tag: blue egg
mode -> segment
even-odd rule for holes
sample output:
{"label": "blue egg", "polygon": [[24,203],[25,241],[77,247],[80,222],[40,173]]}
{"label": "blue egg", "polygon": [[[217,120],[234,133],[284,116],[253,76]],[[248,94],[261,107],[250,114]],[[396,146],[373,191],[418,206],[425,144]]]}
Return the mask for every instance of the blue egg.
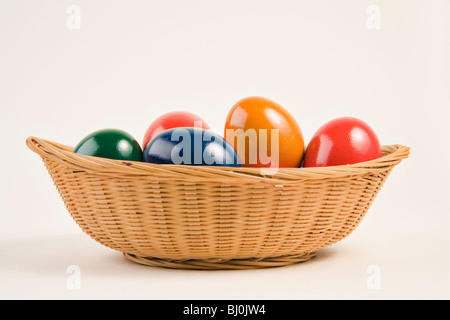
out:
{"label": "blue egg", "polygon": [[226,141],[223,137],[209,130],[199,128],[181,127],[166,130],[155,136],[148,144],[143,153],[143,161],[151,163],[160,164],[192,165],[205,166],[222,166],[241,167],[241,161],[237,153],[231,144]]}

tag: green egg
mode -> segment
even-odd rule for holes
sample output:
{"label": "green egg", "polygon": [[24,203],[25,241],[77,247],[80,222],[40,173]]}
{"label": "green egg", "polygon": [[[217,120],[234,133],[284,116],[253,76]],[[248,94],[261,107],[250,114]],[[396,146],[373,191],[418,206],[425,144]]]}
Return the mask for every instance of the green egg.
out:
{"label": "green egg", "polygon": [[119,160],[138,161],[142,161],[142,150],[138,142],[128,133],[124,131],[116,129],[103,129],[94,132],[82,139],[74,149],[73,152],[79,154]]}

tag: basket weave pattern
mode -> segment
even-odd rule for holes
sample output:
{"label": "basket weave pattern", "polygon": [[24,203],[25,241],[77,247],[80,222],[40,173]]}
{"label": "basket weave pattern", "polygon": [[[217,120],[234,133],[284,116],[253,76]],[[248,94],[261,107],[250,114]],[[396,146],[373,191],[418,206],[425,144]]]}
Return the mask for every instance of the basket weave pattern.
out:
{"label": "basket weave pattern", "polygon": [[150,265],[201,269],[248,268],[284,265],[308,260],[319,250],[343,239],[358,226],[393,167],[409,156],[409,148],[397,145],[383,147],[383,158],[353,165],[322,168],[283,168],[275,172],[266,172],[256,168],[210,167],[167,165],[121,161],[73,154],[72,148],[56,143],[31,137],[26,140],[28,147],[41,156],[69,212],[82,230],[101,244],[124,253],[127,258],[136,262]]}

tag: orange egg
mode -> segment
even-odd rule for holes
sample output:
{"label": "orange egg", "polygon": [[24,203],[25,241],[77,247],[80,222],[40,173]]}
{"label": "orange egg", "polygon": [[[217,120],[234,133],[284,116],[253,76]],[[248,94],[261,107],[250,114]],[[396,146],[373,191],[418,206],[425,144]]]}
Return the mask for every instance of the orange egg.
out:
{"label": "orange egg", "polygon": [[298,124],[294,118],[287,110],[277,103],[267,98],[254,96],[242,99],[235,104],[230,110],[226,120],[224,135],[226,139],[235,148],[241,159],[243,167],[270,167],[274,168],[291,167],[300,167],[305,149],[303,134]]}

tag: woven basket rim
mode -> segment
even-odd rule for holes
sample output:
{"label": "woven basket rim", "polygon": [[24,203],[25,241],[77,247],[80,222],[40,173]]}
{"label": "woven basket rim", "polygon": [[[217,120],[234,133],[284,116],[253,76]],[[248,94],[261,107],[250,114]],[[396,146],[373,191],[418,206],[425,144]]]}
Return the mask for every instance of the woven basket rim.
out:
{"label": "woven basket rim", "polygon": [[26,140],[27,147],[43,158],[48,158],[75,171],[80,171],[110,176],[151,175],[158,171],[158,178],[183,180],[184,179],[199,181],[206,180],[210,181],[215,180],[222,183],[226,181],[235,182],[238,178],[240,183],[247,182],[254,182],[260,180],[276,183],[291,183],[314,179],[337,178],[362,175],[372,172],[383,170],[399,163],[404,159],[408,158],[410,151],[408,146],[396,144],[382,146],[383,156],[376,159],[355,164],[338,166],[306,168],[261,168],[239,167],[205,166],[177,165],[165,165],[142,162],[117,160],[76,154],[71,147],[55,142],[30,136]]}

